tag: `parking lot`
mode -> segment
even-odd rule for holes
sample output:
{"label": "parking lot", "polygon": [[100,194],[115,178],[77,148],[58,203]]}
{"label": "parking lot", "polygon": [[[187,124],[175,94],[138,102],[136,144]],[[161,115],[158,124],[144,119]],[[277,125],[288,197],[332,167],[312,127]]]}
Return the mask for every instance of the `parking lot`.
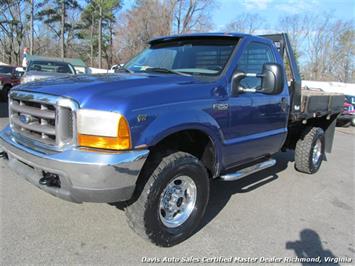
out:
{"label": "parking lot", "polygon": [[[264,257],[266,259],[291,257],[317,257],[352,258],[354,266],[355,253],[354,175],[355,128],[337,128],[334,142],[333,153],[328,154],[319,172],[313,176],[295,172],[292,152],[280,153],[274,157],[279,161],[275,167],[234,182],[212,181],[211,197],[206,216],[202,225],[194,235],[186,241],[172,248],[159,248],[143,240],[132,232],[126,223],[124,212],[113,205],[88,203],[76,204],[58,199],[38,189],[10,171],[4,161],[0,161],[0,206],[1,228],[0,240],[1,252],[1,265],[26,264],[138,264],[149,259],[178,258],[190,258],[239,257],[243,259]],[[0,104],[0,128],[4,127],[8,120],[6,116],[6,104]]]}

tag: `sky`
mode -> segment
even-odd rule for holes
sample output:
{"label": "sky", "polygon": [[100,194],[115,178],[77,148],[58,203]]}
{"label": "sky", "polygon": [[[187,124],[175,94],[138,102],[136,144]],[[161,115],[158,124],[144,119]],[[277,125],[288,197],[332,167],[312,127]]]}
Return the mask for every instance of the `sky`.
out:
{"label": "sky", "polygon": [[311,13],[315,15],[319,14],[320,15],[327,11],[336,18],[349,20],[355,18],[355,0],[217,0],[217,7],[213,13],[212,11],[215,30],[223,30],[226,24],[227,24],[240,14],[245,13],[255,13],[265,18],[267,24],[273,27],[278,21],[278,16],[289,15]]}
{"label": "sky", "polygon": [[[331,13],[336,18],[349,20],[355,18],[355,0],[216,0],[216,6],[211,13],[214,26],[213,31],[223,31],[225,26],[240,14],[247,13],[257,14],[263,17],[271,28],[269,30],[274,30],[273,28],[278,21],[279,16],[310,13],[317,14],[322,14],[325,12]],[[123,11],[130,8],[135,0],[123,0],[124,4]]]}

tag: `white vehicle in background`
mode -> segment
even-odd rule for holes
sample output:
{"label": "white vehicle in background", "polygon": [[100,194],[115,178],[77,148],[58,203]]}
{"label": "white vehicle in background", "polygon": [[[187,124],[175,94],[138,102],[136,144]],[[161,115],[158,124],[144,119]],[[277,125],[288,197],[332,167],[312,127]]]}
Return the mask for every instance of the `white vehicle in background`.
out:
{"label": "white vehicle in background", "polygon": [[57,61],[43,60],[33,60],[30,61],[25,73],[21,79],[21,83],[25,83],[30,82],[37,80],[47,79],[55,77],[59,77],[71,75],[75,75],[77,74],[75,69],[70,63]]}

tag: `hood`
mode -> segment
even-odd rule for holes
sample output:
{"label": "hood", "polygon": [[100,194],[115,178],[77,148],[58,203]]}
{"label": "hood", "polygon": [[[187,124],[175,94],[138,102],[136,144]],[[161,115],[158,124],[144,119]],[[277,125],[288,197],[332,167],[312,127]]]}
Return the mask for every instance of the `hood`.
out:
{"label": "hood", "polygon": [[[68,97],[77,101],[81,107],[92,108],[96,108],[98,103],[102,106],[112,106],[120,102],[126,103],[130,101],[137,102],[148,96],[158,99],[163,94],[169,94],[173,100],[177,91],[181,94],[182,93],[181,89],[197,83],[203,82],[193,77],[167,74],[138,74],[120,73],[118,74],[88,75],[65,76],[67,77],[44,80],[22,84],[15,89],[18,90],[28,91]],[[157,93],[161,90],[162,94]],[[180,89],[176,90],[177,86]]]}

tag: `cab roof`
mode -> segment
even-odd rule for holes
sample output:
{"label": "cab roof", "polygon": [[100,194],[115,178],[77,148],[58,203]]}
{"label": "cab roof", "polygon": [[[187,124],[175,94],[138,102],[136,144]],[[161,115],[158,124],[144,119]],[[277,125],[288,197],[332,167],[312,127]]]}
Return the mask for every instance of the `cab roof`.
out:
{"label": "cab roof", "polygon": [[175,35],[158,37],[153,39],[149,41],[149,44],[153,45],[159,43],[172,41],[196,39],[205,38],[207,39],[212,38],[219,38],[234,39],[247,38],[251,38],[255,40],[260,40],[264,41],[268,39],[259,36],[241,33],[227,33],[218,32],[214,33],[199,33],[187,34]]}

